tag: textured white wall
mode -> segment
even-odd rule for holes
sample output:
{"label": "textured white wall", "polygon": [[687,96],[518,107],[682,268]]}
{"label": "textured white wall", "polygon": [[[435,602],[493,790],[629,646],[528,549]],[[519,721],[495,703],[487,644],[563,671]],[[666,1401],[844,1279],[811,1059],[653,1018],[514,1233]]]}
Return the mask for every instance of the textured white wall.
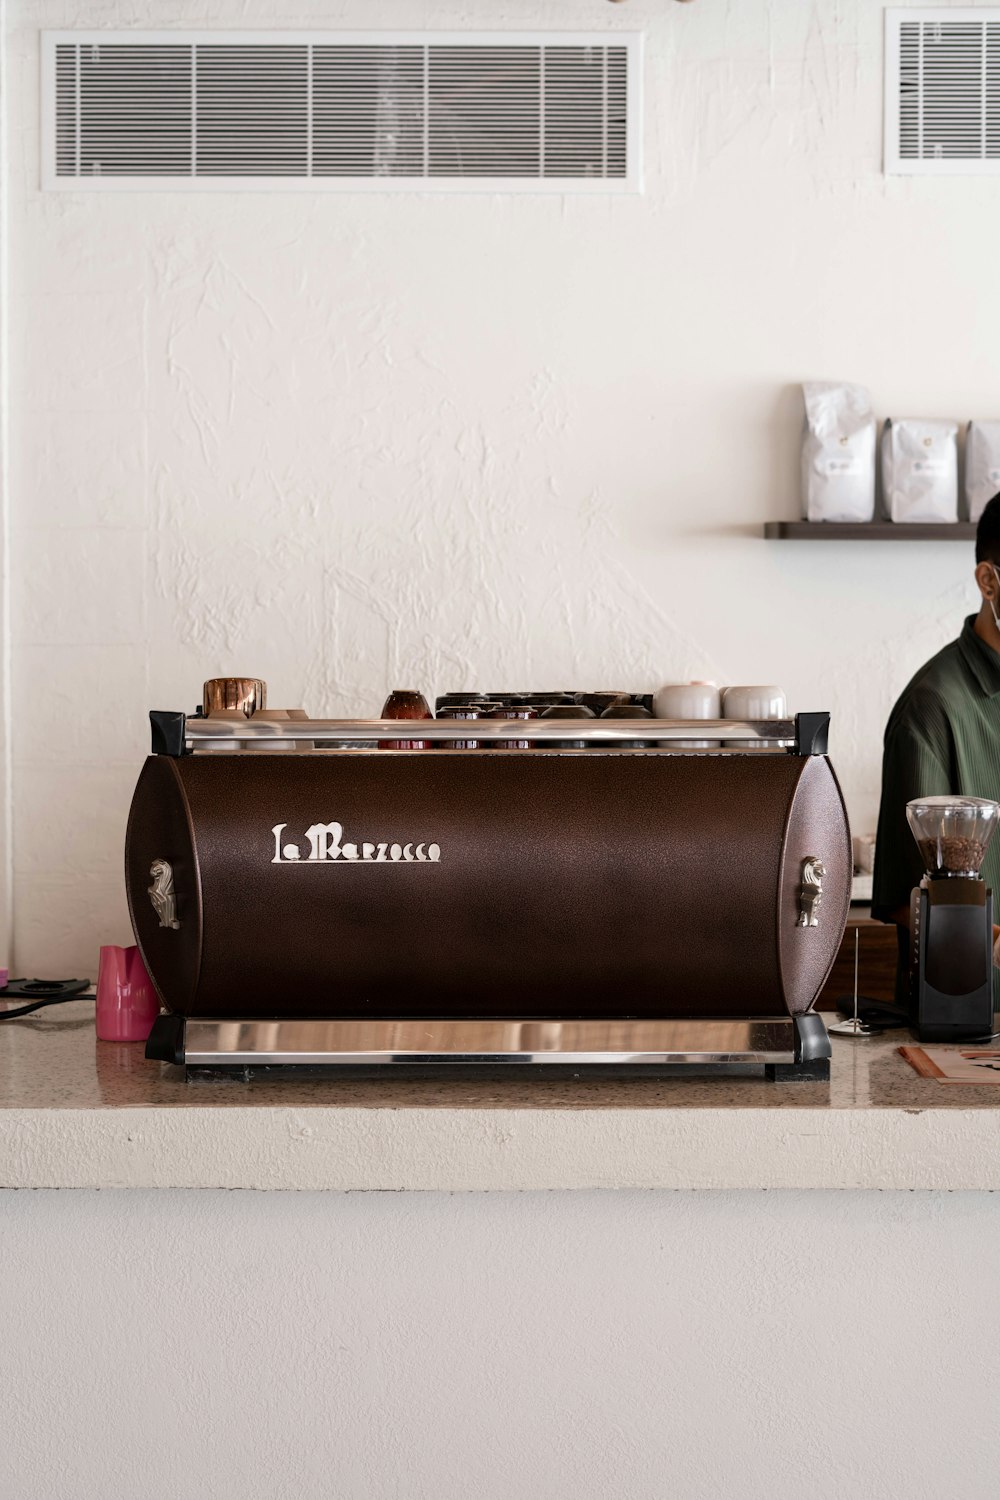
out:
{"label": "textured white wall", "polygon": [[0,1216],[0,1363],[5,1413],[0,1485],[6,1500],[496,1500],[930,1500],[994,1500],[997,1491],[994,1432],[1000,1361],[991,1309],[1000,1266],[1000,1199],[993,1195],[618,1193],[499,1195],[257,1194],[209,1192],[5,1193]]}
{"label": "textured white wall", "polygon": [[6,153],[8,141],[7,112],[6,28],[0,5],[0,966],[4,965],[11,951],[13,917],[11,816],[12,812],[11,703],[10,565],[7,400],[7,341],[6,330],[9,302],[7,288],[7,230],[8,226]]}
{"label": "textured white wall", "polygon": [[[649,686],[690,676],[784,683],[794,708],[831,707],[835,756],[858,828],[874,824],[882,724],[892,699],[916,665],[954,633],[973,600],[970,548],[950,545],[804,547],[763,543],[762,521],[797,512],[798,381],[827,375],[868,382],[882,414],[1000,416],[996,354],[998,197],[991,179],[887,180],[881,175],[882,7],[876,0],[704,0],[685,6],[654,0],[262,0],[9,1],[11,326],[16,942],[22,968],[93,972],[97,942],[128,938],[119,867],[128,799],[146,743],[146,708],[192,705],[204,676],[235,670],[264,674],[275,700],[323,713],[373,713],[388,686]],[[644,28],[647,34],[647,193],[637,198],[245,195],[43,195],[38,188],[38,31],[41,26],[310,25]]]}

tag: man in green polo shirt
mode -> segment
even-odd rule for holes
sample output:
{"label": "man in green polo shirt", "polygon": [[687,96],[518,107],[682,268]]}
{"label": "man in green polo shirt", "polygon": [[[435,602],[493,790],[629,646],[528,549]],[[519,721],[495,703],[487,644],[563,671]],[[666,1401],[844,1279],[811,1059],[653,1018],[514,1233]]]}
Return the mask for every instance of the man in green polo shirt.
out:
{"label": "man in green polo shirt", "polygon": [[[906,819],[906,802],[922,796],[953,794],[977,796],[1000,801],[1000,493],[988,502],[977,528],[975,577],[982,599],[978,614],[966,618],[961,634],[922,667],[908,684],[892,711],[885,731],[881,803],[875,853],[872,912],[877,919],[898,924],[900,945],[897,972],[897,1001],[906,1004],[909,951],[910,893],[923,874],[923,865]],[[990,846],[983,865],[984,878],[1000,903],[1000,836]],[[994,971],[994,994],[1000,996]]]}

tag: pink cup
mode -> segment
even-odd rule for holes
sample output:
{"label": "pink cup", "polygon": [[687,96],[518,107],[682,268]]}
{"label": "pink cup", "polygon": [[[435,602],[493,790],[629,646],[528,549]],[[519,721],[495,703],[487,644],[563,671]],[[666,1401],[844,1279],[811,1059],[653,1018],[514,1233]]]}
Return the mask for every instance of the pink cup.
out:
{"label": "pink cup", "polygon": [[160,1009],[160,1003],[137,947],[101,946],[96,995],[95,1019],[97,1038],[106,1041],[146,1041]]}

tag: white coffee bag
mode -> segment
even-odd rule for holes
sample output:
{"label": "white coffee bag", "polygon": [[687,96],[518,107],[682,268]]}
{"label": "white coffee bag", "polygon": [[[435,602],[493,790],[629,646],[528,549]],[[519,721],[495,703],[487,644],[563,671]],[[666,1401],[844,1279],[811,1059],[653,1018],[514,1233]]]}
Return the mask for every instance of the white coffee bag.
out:
{"label": "white coffee bag", "polygon": [[802,455],[803,511],[809,522],[867,522],[873,519],[875,504],[875,471],[876,425],[869,392],[859,385],[830,382],[808,382],[803,385],[806,419]]}
{"label": "white coffee bag", "polygon": [[969,519],[977,523],[988,501],[1000,491],[1000,422],[996,421],[972,422],[968,426],[965,460],[965,492]]}
{"label": "white coffee bag", "polygon": [[885,424],[882,439],[882,470],[885,505],[889,519],[894,522],[957,522],[958,503],[957,422],[938,420],[892,419]]}

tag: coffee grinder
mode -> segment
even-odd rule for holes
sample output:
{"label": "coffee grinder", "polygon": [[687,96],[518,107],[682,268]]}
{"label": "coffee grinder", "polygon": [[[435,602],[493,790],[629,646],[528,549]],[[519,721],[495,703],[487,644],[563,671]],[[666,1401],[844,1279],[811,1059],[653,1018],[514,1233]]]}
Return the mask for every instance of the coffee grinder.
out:
{"label": "coffee grinder", "polygon": [[993,1032],[992,936],[992,894],[980,875],[983,859],[1000,817],[1000,803],[964,796],[934,796],[908,802],[906,816],[924,862],[925,874],[911,895],[911,1015],[922,1042],[960,1042],[989,1036]]}

